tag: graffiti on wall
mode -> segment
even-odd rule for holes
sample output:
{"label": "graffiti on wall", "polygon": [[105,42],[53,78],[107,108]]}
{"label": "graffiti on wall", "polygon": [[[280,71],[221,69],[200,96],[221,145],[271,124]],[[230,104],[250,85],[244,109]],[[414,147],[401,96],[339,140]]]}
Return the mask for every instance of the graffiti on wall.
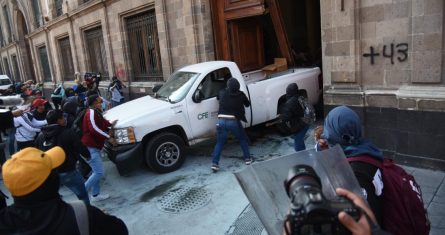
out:
{"label": "graffiti on wall", "polygon": [[364,52],[363,57],[371,59],[370,60],[371,65],[374,65],[376,58],[381,56],[384,58],[390,59],[392,65],[393,64],[394,64],[396,58],[399,63],[405,62],[408,58],[408,43],[402,43],[396,44],[392,43],[389,45],[384,45],[380,54],[373,46],[370,46],[369,51],[369,53],[365,53]]}

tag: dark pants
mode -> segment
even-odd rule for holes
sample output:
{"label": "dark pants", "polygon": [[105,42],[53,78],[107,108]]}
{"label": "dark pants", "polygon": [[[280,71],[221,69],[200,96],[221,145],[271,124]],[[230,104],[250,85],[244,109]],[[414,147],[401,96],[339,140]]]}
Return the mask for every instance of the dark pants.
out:
{"label": "dark pants", "polygon": [[34,141],[27,141],[23,142],[17,141],[17,151],[19,151],[25,148],[30,147],[35,147],[34,145]]}
{"label": "dark pants", "polygon": [[298,132],[294,134],[293,134],[292,138],[294,139],[294,148],[296,152],[301,151],[306,149],[305,142],[304,144],[304,139],[305,135],[309,128],[309,126],[307,125],[304,127]]}
{"label": "dark pants", "polygon": [[60,97],[52,97],[51,99],[54,105],[55,109],[59,109],[59,106],[61,110],[61,108],[62,98]]}

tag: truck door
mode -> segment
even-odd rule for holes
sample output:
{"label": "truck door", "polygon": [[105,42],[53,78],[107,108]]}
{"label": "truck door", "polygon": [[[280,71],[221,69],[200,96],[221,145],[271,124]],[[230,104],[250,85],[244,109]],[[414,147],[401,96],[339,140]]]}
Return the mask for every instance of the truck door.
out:
{"label": "truck door", "polygon": [[228,68],[222,68],[213,71],[207,74],[198,86],[192,93],[192,97],[187,99],[187,107],[192,133],[195,140],[203,139],[213,137],[216,132],[217,114],[218,116],[219,102],[217,96],[220,90],[225,88],[227,80],[232,76]]}

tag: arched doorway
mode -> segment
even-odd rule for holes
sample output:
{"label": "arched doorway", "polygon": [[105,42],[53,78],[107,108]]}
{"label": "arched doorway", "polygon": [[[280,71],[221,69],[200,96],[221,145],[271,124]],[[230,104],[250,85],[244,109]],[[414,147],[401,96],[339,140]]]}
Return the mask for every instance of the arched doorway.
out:
{"label": "arched doorway", "polygon": [[28,34],[28,28],[23,14],[20,10],[18,11],[17,12],[17,26],[18,38],[18,42],[20,57],[22,61],[23,69],[23,75],[22,79],[23,81],[30,80],[36,81],[36,78],[33,66],[32,65],[31,49],[29,45],[29,39],[24,38],[26,37],[24,36]]}

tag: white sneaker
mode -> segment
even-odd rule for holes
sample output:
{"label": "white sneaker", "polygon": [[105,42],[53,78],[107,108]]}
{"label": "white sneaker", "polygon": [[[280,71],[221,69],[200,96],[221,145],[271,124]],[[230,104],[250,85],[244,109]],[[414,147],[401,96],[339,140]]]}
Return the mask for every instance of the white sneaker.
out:
{"label": "white sneaker", "polygon": [[96,202],[108,199],[110,197],[109,194],[100,194],[94,197],[93,195],[91,198],[91,202]]}

